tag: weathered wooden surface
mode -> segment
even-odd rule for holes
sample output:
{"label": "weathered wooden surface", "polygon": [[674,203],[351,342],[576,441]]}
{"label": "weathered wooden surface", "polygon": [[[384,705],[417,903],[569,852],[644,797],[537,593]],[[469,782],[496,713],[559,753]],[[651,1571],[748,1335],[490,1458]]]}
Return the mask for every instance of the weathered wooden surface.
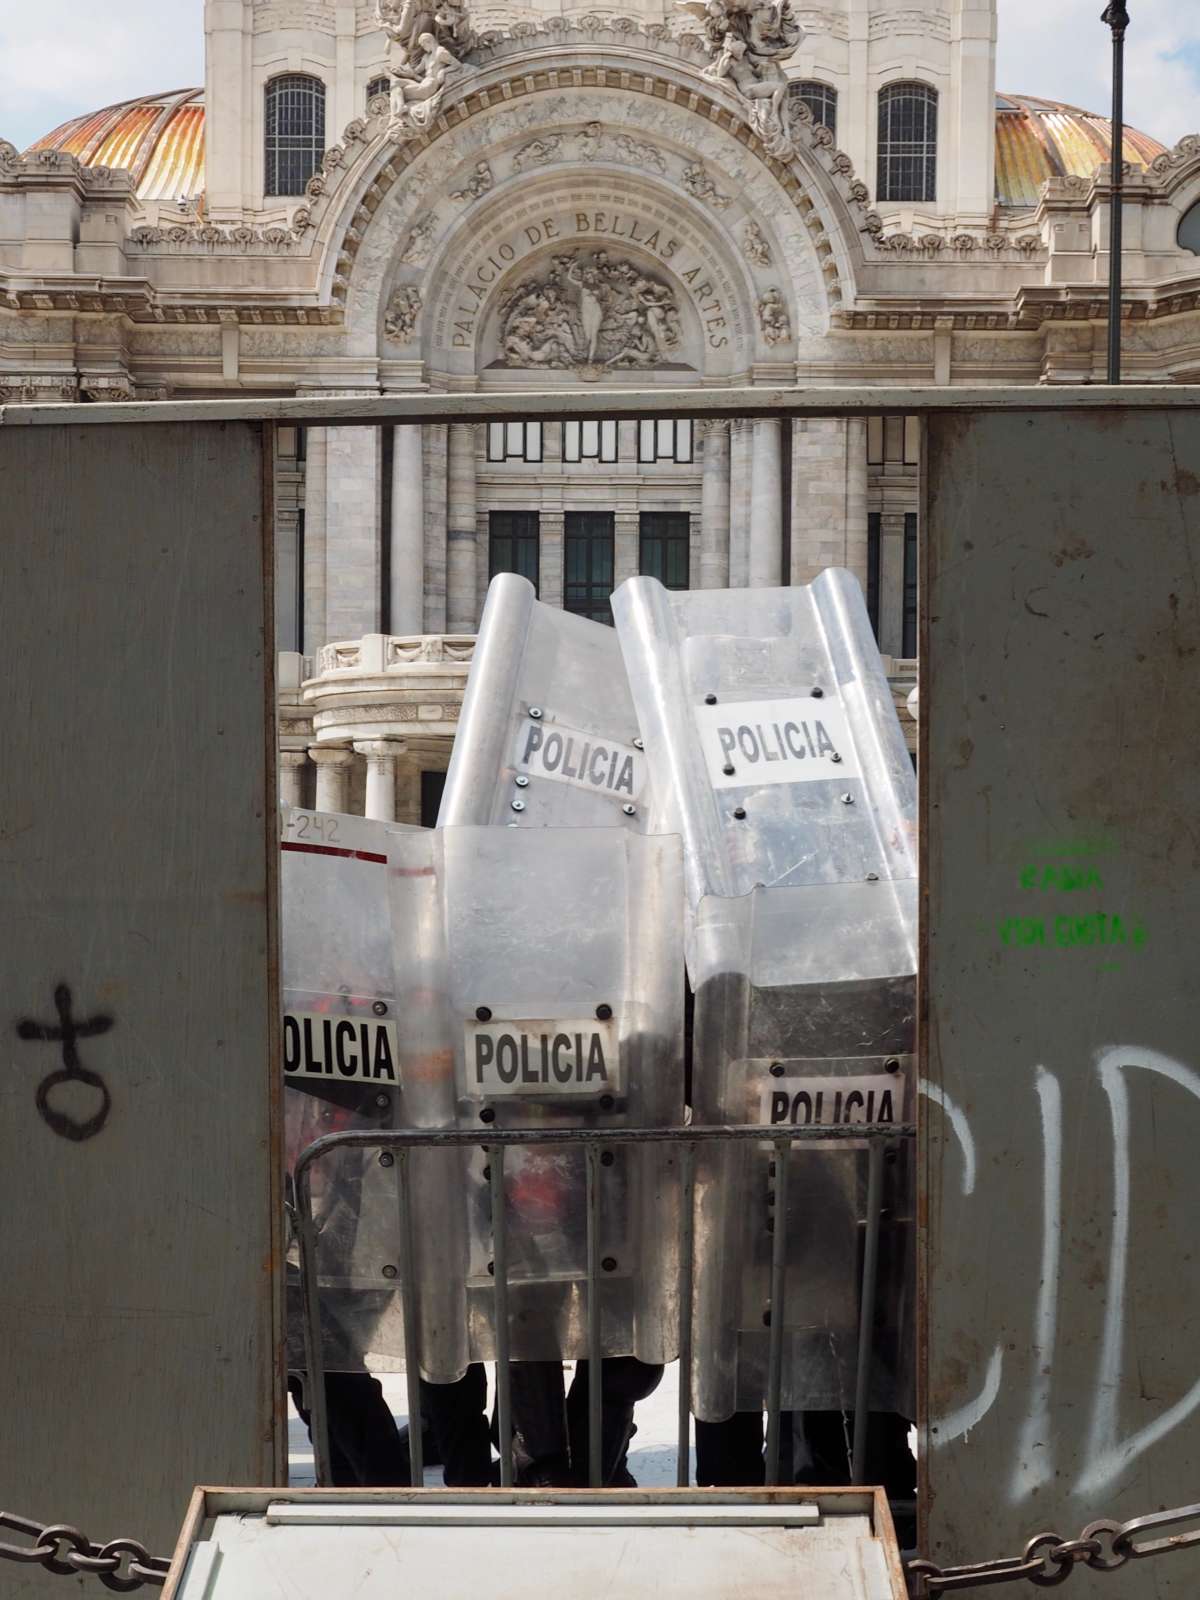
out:
{"label": "weathered wooden surface", "polygon": [[[925,1154],[929,1554],[954,1561],[1016,1553],[1040,1529],[1072,1537],[1092,1518],[1128,1517],[1196,1500],[1200,1423],[1200,1283],[1195,1229],[1200,1205],[1200,984],[1200,822],[1200,413],[933,416],[930,420],[921,711],[926,910],[924,1072],[948,1108],[926,1101]],[[1141,1562],[1094,1584],[1107,1598],[1194,1596],[1200,1586],[1200,1552]]]}
{"label": "weathered wooden surface", "polygon": [[[4,1401],[0,1408],[0,1505],[39,1519],[73,1522],[95,1539],[130,1534],[168,1553],[196,1482],[279,1482],[282,1442],[276,1371],[280,1207],[272,1157],[275,933],[272,684],[260,428],[252,424],[0,429],[0,621],[9,683],[0,793],[0,884],[5,932],[0,1148],[5,1204],[0,1301]],[[39,1082],[63,1065],[64,1043],[32,1036],[69,1004],[73,1020],[112,1019],[74,1044],[80,1066],[98,1075],[112,1101],[104,1126],[82,1140],[51,1127],[35,1105]],[[77,1593],[78,1581],[4,1563],[0,1586],[6,1597]],[[102,1090],[70,1082],[50,1092],[49,1111],[87,1119],[103,1107]]]}
{"label": "weathered wooden surface", "polygon": [[[376,397],[314,396],[303,398],[151,401],[87,406],[90,426],[148,420],[162,426],[172,421],[253,419],[314,425],[434,423],[560,417],[630,418],[640,416],[740,417],[761,416],[831,417],[856,415],[994,411],[1059,411],[1067,405],[1087,410],[1185,409],[1200,404],[1200,387],[1179,385],[1135,385],[1117,390],[1095,385],[1072,388],[1045,385],[1022,387],[793,387],[615,389],[603,387],[531,391],[463,393],[396,392]],[[78,420],[78,406],[68,404],[0,406],[0,425],[16,427],[55,425]]]}

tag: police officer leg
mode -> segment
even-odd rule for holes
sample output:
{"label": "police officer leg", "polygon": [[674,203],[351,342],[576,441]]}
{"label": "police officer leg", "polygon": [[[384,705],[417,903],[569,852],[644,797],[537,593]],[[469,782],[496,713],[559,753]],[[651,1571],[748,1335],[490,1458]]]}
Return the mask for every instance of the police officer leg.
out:
{"label": "police officer leg", "polygon": [[710,1423],[695,1418],[696,1478],[698,1486],[734,1487],[763,1485],[765,1481],[764,1438],[763,1414],[759,1412],[737,1412],[724,1421]]}
{"label": "police officer leg", "polygon": [[[410,1482],[410,1460],[378,1381],[368,1372],[332,1372],[325,1374],[325,1386],[332,1484],[337,1487],[398,1487]],[[288,1387],[300,1415],[311,1435],[310,1414],[299,1377],[289,1374]]]}
{"label": "police officer leg", "polygon": [[443,1477],[446,1487],[485,1487],[490,1484],[492,1471],[490,1434],[486,1412],[487,1383],[484,1365],[475,1363],[458,1382],[444,1384],[430,1383],[422,1385],[422,1399],[428,1403],[430,1419],[444,1465]]}
{"label": "police officer leg", "polygon": [[564,1487],[571,1483],[565,1404],[563,1369],[561,1361],[514,1362],[510,1368],[510,1384],[516,1483],[523,1486]]}
{"label": "police officer leg", "polygon": [[[601,1483],[611,1487],[619,1476],[633,1485],[624,1464],[627,1447],[633,1430],[635,1404],[652,1394],[662,1380],[663,1365],[643,1363],[633,1356],[604,1358],[601,1363]],[[589,1483],[588,1362],[580,1360],[567,1399],[567,1414],[573,1481],[584,1487]]]}

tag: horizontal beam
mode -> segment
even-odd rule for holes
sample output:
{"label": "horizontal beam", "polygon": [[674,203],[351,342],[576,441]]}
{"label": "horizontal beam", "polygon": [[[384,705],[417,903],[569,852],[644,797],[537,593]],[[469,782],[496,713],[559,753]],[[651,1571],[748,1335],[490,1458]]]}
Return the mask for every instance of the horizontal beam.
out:
{"label": "horizontal beam", "polygon": [[123,402],[113,404],[9,405],[0,408],[0,426],[85,426],[138,423],[255,421],[316,426],[372,425],[668,416],[701,418],[812,417],[949,412],[1186,410],[1200,407],[1200,385],[1123,385],[1118,392],[1107,386],[905,387],[779,387],[647,389],[586,388],[441,394],[416,392],[377,396]]}

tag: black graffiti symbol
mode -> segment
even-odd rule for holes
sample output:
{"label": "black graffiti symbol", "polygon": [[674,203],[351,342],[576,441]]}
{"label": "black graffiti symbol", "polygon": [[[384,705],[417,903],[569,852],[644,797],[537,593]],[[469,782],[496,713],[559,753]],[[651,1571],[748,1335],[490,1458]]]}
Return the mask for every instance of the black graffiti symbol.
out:
{"label": "black graffiti symbol", "polygon": [[[76,1142],[86,1141],[102,1130],[113,1104],[107,1087],[100,1075],[81,1065],[76,1046],[77,1039],[101,1035],[112,1028],[114,1019],[106,1015],[97,1015],[85,1021],[76,1022],[72,1016],[72,996],[68,986],[60,983],[53,992],[60,1025],[56,1027],[29,1019],[20,1020],[16,1026],[17,1035],[24,1040],[61,1043],[63,1067],[47,1075],[39,1084],[36,1094],[36,1109],[55,1134]],[[100,1108],[88,1119],[79,1121],[51,1106],[48,1097],[55,1087],[71,1081],[80,1082],[99,1091],[102,1097]]]}

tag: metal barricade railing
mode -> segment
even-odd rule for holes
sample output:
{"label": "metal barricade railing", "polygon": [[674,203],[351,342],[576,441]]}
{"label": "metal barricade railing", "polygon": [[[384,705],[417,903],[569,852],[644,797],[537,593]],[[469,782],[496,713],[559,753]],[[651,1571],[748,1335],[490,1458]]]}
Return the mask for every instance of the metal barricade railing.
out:
{"label": "metal barricade railing", "polygon": [[681,1158],[679,1380],[676,1482],[680,1488],[689,1485],[693,1332],[695,1153],[700,1144],[741,1141],[773,1146],[775,1161],[775,1224],[772,1236],[766,1414],[765,1483],[779,1485],[788,1229],[788,1151],[797,1144],[862,1141],[868,1146],[867,1196],[861,1274],[851,1482],[863,1484],[879,1259],[883,1158],[887,1143],[916,1137],[915,1124],[788,1127],[786,1132],[751,1126],[626,1129],[607,1128],[487,1130],[408,1130],[335,1132],[321,1138],[303,1150],[294,1169],[295,1222],[300,1258],[300,1288],[314,1458],[318,1486],[329,1482],[330,1453],[321,1326],[316,1233],[311,1201],[310,1168],[334,1149],[395,1151],[400,1209],[400,1270],[412,1485],[423,1485],[422,1420],[418,1350],[419,1307],[408,1159],[413,1148],[483,1148],[488,1156],[493,1232],[496,1397],[501,1486],[510,1487],[513,1481],[509,1340],[507,1219],[504,1198],[505,1153],[509,1147],[583,1145],[586,1157],[586,1321],[588,1360],[588,1477],[591,1487],[601,1487],[601,1354],[598,1168],[602,1146],[655,1144],[679,1146]]}

